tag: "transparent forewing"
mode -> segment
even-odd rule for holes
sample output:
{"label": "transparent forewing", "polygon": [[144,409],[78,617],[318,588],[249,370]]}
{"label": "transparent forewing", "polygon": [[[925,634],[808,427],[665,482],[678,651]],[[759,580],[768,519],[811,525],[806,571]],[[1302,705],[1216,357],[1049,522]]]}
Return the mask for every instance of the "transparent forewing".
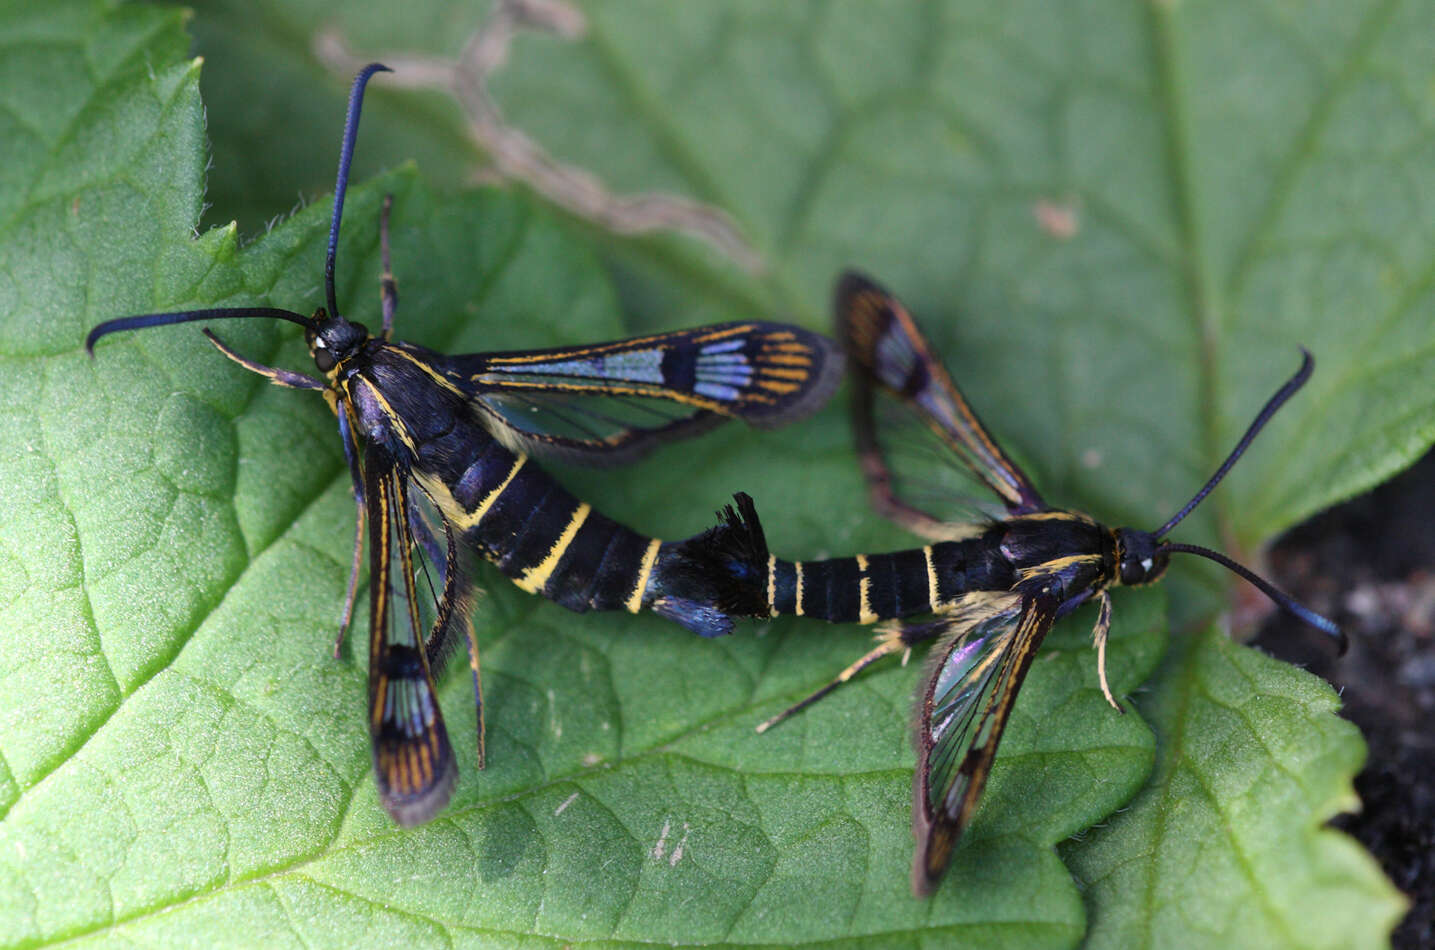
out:
{"label": "transparent forewing", "polygon": [[467,635],[473,606],[474,591],[467,564],[452,528],[442,516],[437,506],[416,482],[411,481],[406,484],[410,527],[412,537],[417,611],[422,629],[426,630],[426,651],[432,677],[437,681],[461,638]]}
{"label": "transparent forewing", "polygon": [[628,459],[661,441],[697,434],[727,418],[740,418],[757,426],[777,426],[811,413],[827,401],[841,376],[842,355],[826,337],[788,325],[749,322],[717,325],[590,346],[445,358],[445,366],[473,397],[497,435],[524,450],[582,456],[585,463]]}
{"label": "transparent forewing", "polygon": [[[414,605],[420,629],[432,631],[437,618],[440,604],[449,588],[449,553],[443,521],[434,505],[410,480],[405,486],[407,498],[407,525],[410,536],[410,558],[414,575],[415,598]],[[395,590],[396,603],[406,601],[406,594],[401,590]]]}
{"label": "transparent forewing", "polygon": [[397,823],[407,826],[427,821],[447,803],[456,774],[456,765],[437,700],[425,651],[425,626],[418,606],[424,599],[433,602],[431,593],[420,594],[415,574],[416,543],[412,532],[406,480],[396,473],[392,457],[378,443],[371,443],[365,457],[366,500],[370,529],[371,625],[369,668],[370,726],[377,786],[381,802]]}
{"label": "transparent forewing", "polygon": [[930,540],[956,540],[981,533],[992,521],[1006,518],[1009,509],[970,468],[955,459],[951,448],[909,404],[896,399],[889,391],[854,381],[853,429],[859,457],[873,505],[881,515]]}
{"label": "transparent forewing", "polygon": [[934,661],[923,689],[917,713],[918,764],[914,790],[914,829],[918,843],[912,881],[920,894],[930,891],[945,870],[957,841],[976,808],[1016,695],[1038,647],[1051,627],[1059,602],[1054,596],[1022,597],[1019,609],[1004,611],[934,649]]}
{"label": "transparent forewing", "polygon": [[872,390],[879,388],[905,405],[950,453],[955,452],[973,477],[999,498],[1008,513],[1027,513],[1047,507],[1025,474],[1006,456],[959,391],[913,318],[895,298],[874,282],[854,273],[846,273],[838,284],[835,302],[837,333],[856,372],[855,424],[864,466],[875,495],[884,495],[898,521],[904,509],[911,511],[910,520],[921,522],[922,517],[942,520],[900,495],[902,477],[893,468],[899,452],[889,456],[889,428],[874,417],[876,405]]}
{"label": "transparent forewing", "polygon": [[472,555],[464,554],[452,524],[443,518],[439,508],[416,481],[407,484],[419,618],[424,630],[428,631],[424,649],[432,681],[437,682],[448,663],[458,651],[459,644],[465,640],[474,695],[478,769],[484,767],[486,746],[484,709],[478,647],[471,624],[476,592],[470,575]]}
{"label": "transparent forewing", "polygon": [[567,459],[589,465],[622,463],[638,457],[661,442],[696,436],[728,420],[728,416],[646,396],[576,395],[570,391],[546,391],[534,389],[515,392],[499,390],[486,392],[480,400],[491,429],[511,449],[543,458]]}

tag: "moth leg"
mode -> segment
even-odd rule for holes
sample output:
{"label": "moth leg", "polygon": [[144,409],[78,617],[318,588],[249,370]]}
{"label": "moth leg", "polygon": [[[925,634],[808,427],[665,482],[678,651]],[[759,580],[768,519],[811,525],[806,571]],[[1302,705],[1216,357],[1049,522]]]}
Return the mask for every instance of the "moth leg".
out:
{"label": "moth leg", "polygon": [[345,408],[337,407],[340,434],[351,477],[352,487],[356,503],[356,526],[354,548],[343,611],[333,650],[334,659],[338,658],[353,616],[357,590],[358,579],[362,561],[363,539],[366,510],[362,475],[359,468],[357,448]]}
{"label": "moth leg", "polygon": [[392,193],[384,196],[381,212],[380,225],[380,242],[382,273],[381,284],[382,334],[384,340],[391,340],[394,319],[398,302],[396,282],[391,266],[389,231],[390,212],[393,200]]}
{"label": "moth leg", "polygon": [[333,658],[338,659],[353,616],[356,597],[358,580],[362,559],[364,526],[366,510],[362,499],[356,499],[356,527],[352,561],[347,587],[343,611],[333,649]]}
{"label": "moth leg", "polygon": [[316,390],[324,390],[325,384],[304,374],[266,366],[251,360],[239,354],[224,343],[207,327],[201,331],[221,353],[247,370],[267,378],[274,384],[288,388]]}
{"label": "moth leg", "polygon": [[[462,626],[466,637],[474,692],[477,745],[476,766],[481,770],[486,764],[486,736],[478,644],[470,621],[474,605],[475,590],[463,571],[458,540],[451,522],[443,518],[444,545],[442,551],[431,527],[413,500],[418,496],[411,496],[411,529],[416,545],[435,566],[442,564],[442,595],[436,595],[437,603],[435,621],[425,640],[424,647],[432,676],[436,679],[441,675],[452,652],[455,626]],[[418,485],[417,490],[433,505],[432,497]]]}
{"label": "moth leg", "polygon": [[1111,706],[1121,713],[1125,711],[1115,699],[1109,686],[1106,671],[1106,649],[1112,616],[1112,601],[1108,591],[1102,590],[1097,595],[1099,606],[1098,618],[1093,631],[1094,642],[1098,655],[1098,677],[1103,695]]}
{"label": "moth leg", "polygon": [[471,624],[464,624],[468,641],[471,672],[475,699],[477,742],[477,751],[476,768],[481,769],[486,768],[486,731],[482,693],[479,650],[475,634]]}
{"label": "moth leg", "polygon": [[435,636],[430,648],[442,651],[442,642],[452,635],[448,632],[453,623],[462,624],[466,638],[475,700],[476,731],[477,735],[476,768],[483,769],[486,764],[486,730],[480,666],[480,654],[475,631],[469,619],[472,611],[472,600],[460,593],[460,570],[458,546],[451,523],[445,519],[444,526],[447,545],[445,590],[440,613],[441,619],[435,624]]}
{"label": "moth leg", "polygon": [[762,733],[823,698],[881,658],[899,653],[908,653],[913,646],[936,635],[941,630],[938,624],[904,624],[895,622],[881,626],[877,635],[878,645],[844,669],[832,680],[807,697],[757,726],[755,731]]}

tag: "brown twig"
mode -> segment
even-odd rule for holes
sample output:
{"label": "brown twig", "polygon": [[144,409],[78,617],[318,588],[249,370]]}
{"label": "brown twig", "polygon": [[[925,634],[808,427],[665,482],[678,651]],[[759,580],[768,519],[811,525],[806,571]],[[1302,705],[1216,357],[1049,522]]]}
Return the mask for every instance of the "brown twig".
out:
{"label": "brown twig", "polygon": [[492,159],[493,169],[481,179],[519,180],[568,211],[616,233],[630,235],[666,231],[685,233],[707,242],[751,274],[764,270],[763,260],[725,211],[678,195],[654,192],[620,195],[608,190],[597,176],[581,168],[557,161],[522,130],[505,122],[502,112],[488,92],[488,78],[505,63],[514,36],[521,29],[543,30],[569,40],[579,40],[586,32],[587,22],[580,10],[561,0],[496,0],[493,15],[471,36],[457,60],[403,52],[384,52],[375,56],[355,54],[336,31],[324,31],[315,38],[315,55],[329,68],[345,76],[372,59],[379,59],[395,70],[385,85],[413,89],[437,89],[455,97],[467,115],[470,135],[476,146]]}

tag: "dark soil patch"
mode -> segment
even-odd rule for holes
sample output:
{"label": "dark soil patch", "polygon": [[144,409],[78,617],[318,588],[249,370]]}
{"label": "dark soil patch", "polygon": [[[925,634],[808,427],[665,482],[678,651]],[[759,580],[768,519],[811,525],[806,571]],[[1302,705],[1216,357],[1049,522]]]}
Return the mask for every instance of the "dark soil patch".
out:
{"label": "dark soil patch", "polygon": [[1360,814],[1340,816],[1332,824],[1355,836],[1371,851],[1394,883],[1409,896],[1413,906],[1392,939],[1395,948],[1435,947],[1435,731],[1430,724],[1435,705],[1435,456],[1433,452],[1411,469],[1368,494],[1322,514],[1282,536],[1268,556],[1273,580],[1300,600],[1339,622],[1352,641],[1346,657],[1337,657],[1328,639],[1280,613],[1267,620],[1253,644],[1276,656],[1305,667],[1330,681],[1342,693],[1343,715],[1360,728],[1370,746],[1367,765],[1354,784],[1365,806]]}

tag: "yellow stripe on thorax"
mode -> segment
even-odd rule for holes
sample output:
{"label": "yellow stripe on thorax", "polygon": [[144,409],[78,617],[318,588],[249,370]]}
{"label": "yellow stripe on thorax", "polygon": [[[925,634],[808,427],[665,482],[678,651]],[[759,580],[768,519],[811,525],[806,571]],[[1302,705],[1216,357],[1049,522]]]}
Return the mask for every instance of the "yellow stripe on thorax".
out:
{"label": "yellow stripe on thorax", "polygon": [[[368,380],[361,377],[359,383],[367,388],[374,400],[379,406],[383,414],[390,422],[390,427],[392,431],[410,452],[416,452],[416,448],[412,438],[401,418],[393,409],[391,405],[380,389]],[[353,400],[352,393],[349,400]]]}
{"label": "yellow stripe on thorax", "polygon": [[438,371],[428,362],[409,352],[401,344],[390,348],[390,352],[407,360],[415,366],[443,389],[461,397],[467,396],[449,377]]}

